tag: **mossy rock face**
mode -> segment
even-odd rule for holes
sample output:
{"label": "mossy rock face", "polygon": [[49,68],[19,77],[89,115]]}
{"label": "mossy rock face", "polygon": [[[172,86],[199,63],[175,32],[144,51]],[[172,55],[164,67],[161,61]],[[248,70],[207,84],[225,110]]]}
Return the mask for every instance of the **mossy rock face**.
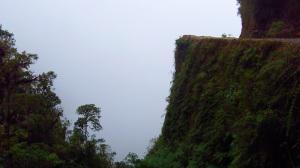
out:
{"label": "mossy rock face", "polygon": [[216,168],[272,168],[295,167],[300,166],[300,47],[295,45],[276,41],[262,40],[212,39],[205,39],[189,36],[185,36],[177,41],[177,49],[175,55],[175,66],[176,70],[169,98],[169,103],[161,136],[158,141],[145,160],[149,167],[205,168],[209,167]]}
{"label": "mossy rock face", "polygon": [[[289,38],[293,38],[300,37],[300,17],[299,13],[300,9],[300,0],[238,0],[240,6],[239,13],[241,14],[242,22],[242,27],[243,25],[241,36],[243,38],[261,38],[266,37]],[[280,25],[280,29],[275,26],[279,26],[278,23],[284,23]],[[274,33],[274,28],[278,29]]]}

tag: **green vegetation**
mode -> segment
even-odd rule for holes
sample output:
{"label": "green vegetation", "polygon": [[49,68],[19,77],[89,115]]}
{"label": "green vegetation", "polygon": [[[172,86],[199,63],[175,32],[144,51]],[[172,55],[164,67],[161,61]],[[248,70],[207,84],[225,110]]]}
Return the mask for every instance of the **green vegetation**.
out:
{"label": "green vegetation", "polygon": [[289,44],[274,41],[254,40],[246,40],[202,39],[185,36],[177,41],[177,48],[175,56],[175,65],[176,69],[169,99],[169,104],[161,136],[142,162],[144,167],[159,168],[247,168],[251,167],[260,168],[269,168],[296,167],[300,166],[300,126],[299,112],[300,106],[300,86],[299,82],[300,76],[299,66],[300,58],[300,47]]}
{"label": "green vegetation", "polygon": [[300,1],[294,0],[237,0],[240,5],[239,14],[241,15],[243,28],[242,29],[241,37],[248,38],[255,37],[253,38],[273,37],[288,38],[299,37],[300,28],[299,23],[300,16],[299,15],[300,5]]}
{"label": "green vegetation", "polygon": [[[156,168],[265,168],[300,167],[300,83],[300,47],[289,43],[267,40],[248,40],[229,38],[225,33],[221,36],[226,39],[208,38],[200,38],[192,36],[185,36],[176,41],[175,66],[175,71],[164,124],[161,136],[153,141],[152,145],[144,159],[140,159],[135,153],[129,153],[123,161],[114,162],[115,154],[106,143],[104,139],[99,138],[94,134],[102,129],[100,121],[101,115],[101,109],[93,104],[81,105],[77,110],[78,118],[70,131],[71,124],[67,119],[63,119],[63,112],[60,99],[53,91],[53,80],[57,77],[54,72],[38,74],[31,71],[30,67],[37,59],[37,55],[17,51],[13,35],[0,27],[0,168]],[[292,37],[297,30],[291,17],[298,15],[300,3],[293,0],[284,1],[280,0],[238,0],[243,23],[243,29],[241,37]],[[289,11],[287,15],[282,15],[282,6]]]}
{"label": "green vegetation", "polygon": [[223,38],[232,38],[232,36],[233,35],[224,33],[220,36]]}
{"label": "green vegetation", "polygon": [[267,36],[270,37],[276,37],[283,31],[285,27],[285,23],[281,21],[276,21],[272,23],[268,32],[267,31]]}
{"label": "green vegetation", "polygon": [[114,162],[114,153],[103,139],[95,137],[95,133],[102,129],[100,122],[101,110],[93,104],[81,105],[77,110],[78,118],[71,131],[69,121],[63,118],[63,112],[60,105],[61,101],[53,91],[53,81],[56,76],[54,72],[36,74],[30,71],[30,67],[37,59],[37,55],[17,51],[12,33],[0,29],[0,168],[126,168],[246,168],[250,167],[261,168],[300,167],[300,121],[299,117],[300,101],[299,69],[300,55],[300,47],[292,44],[267,40],[249,40],[206,38],[201,39],[193,36],[185,36],[176,42],[177,47],[175,55],[175,72],[165,120],[161,136],[154,140],[145,158],[141,160],[135,153],[129,153],[123,161]]}
{"label": "green vegetation", "polygon": [[[30,67],[37,59],[37,55],[24,52],[20,53],[15,47],[15,41],[12,34],[4,30],[0,26],[0,168],[113,168],[118,167],[113,160],[115,153],[111,151],[110,147],[104,143],[104,139],[98,139],[93,133],[101,130],[100,119],[100,109],[93,104],[89,104],[81,106],[77,109],[78,119],[74,124],[73,130],[69,130],[70,124],[68,120],[64,119],[59,97],[53,91],[53,81],[56,77],[55,72],[49,72],[40,74],[36,74],[30,71]],[[124,166],[130,166],[135,159],[133,153],[130,161],[125,162]]]}

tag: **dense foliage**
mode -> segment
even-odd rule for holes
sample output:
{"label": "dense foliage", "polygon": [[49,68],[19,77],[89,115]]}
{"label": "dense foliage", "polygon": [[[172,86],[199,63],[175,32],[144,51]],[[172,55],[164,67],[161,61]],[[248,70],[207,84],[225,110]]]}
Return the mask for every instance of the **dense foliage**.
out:
{"label": "dense foliage", "polygon": [[9,168],[101,168],[109,168],[114,166],[113,157],[115,153],[111,152],[109,146],[105,144],[103,139],[97,139],[95,135],[90,135],[89,132],[99,131],[102,128],[100,124],[100,109],[92,104],[83,105],[78,108],[77,112],[79,116],[78,120],[75,122],[73,130],[68,130],[69,124],[68,120],[63,120],[63,112],[60,106],[61,101],[53,91],[53,81],[56,76],[54,72],[49,72],[40,74],[36,74],[30,71],[30,67],[37,59],[36,55],[24,52],[20,53],[15,47],[15,41],[12,34],[4,30],[0,26],[0,167]]}
{"label": "dense foliage", "polygon": [[175,58],[175,73],[165,120],[161,136],[150,151],[143,162],[144,167],[159,168],[253,168],[267,168],[300,167],[300,162],[300,86],[299,82],[300,76],[300,47],[291,44],[267,40],[244,40],[200,39],[190,36],[185,36],[177,41],[177,48]]}

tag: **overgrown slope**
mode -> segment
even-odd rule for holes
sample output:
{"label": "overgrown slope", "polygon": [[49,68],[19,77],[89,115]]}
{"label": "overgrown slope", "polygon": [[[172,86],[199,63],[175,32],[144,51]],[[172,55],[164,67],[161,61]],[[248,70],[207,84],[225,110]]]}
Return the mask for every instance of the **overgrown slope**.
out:
{"label": "overgrown slope", "polygon": [[177,41],[177,47],[175,55],[175,74],[162,134],[144,161],[144,167],[171,168],[207,168],[224,168],[228,167],[237,168],[272,168],[295,167],[300,165],[300,83],[300,48],[294,44],[267,40],[249,40],[202,38],[191,36],[185,36]]}

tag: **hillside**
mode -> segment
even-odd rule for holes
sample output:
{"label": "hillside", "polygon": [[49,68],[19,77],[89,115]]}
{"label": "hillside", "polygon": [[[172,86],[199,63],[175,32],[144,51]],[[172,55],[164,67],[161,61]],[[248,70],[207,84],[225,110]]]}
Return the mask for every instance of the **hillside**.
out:
{"label": "hillside", "polygon": [[160,168],[224,168],[228,167],[235,168],[269,168],[296,167],[300,166],[300,91],[300,48],[298,44],[273,40],[253,40],[208,38],[192,36],[185,36],[176,41],[175,64],[175,72],[165,120],[161,135],[143,162],[147,167]]}

